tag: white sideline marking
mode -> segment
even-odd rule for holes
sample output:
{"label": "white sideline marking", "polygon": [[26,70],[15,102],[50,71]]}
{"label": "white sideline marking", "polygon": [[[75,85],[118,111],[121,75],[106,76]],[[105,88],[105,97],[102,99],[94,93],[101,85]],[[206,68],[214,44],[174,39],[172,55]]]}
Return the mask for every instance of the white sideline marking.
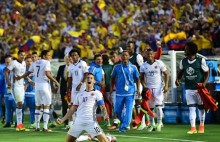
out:
{"label": "white sideline marking", "polygon": [[[131,138],[146,139],[150,139],[165,140],[175,141],[184,142],[193,142],[191,141],[196,142],[207,142],[205,141],[199,141],[191,140],[177,139],[164,138],[160,138],[156,137],[158,138],[153,137],[149,137],[137,136],[130,136],[126,135],[122,134],[124,135],[114,135],[112,136],[120,137]],[[68,132],[60,131],[51,131],[54,132],[59,132],[66,133]]]}

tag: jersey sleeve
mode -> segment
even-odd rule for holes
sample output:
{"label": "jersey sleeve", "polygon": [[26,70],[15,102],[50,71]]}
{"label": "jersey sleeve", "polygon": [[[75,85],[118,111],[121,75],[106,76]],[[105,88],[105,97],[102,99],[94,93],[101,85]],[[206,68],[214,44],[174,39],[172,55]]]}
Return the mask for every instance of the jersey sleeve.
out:
{"label": "jersey sleeve", "polygon": [[143,58],[139,53],[136,58],[138,64],[140,67],[143,63]]}
{"label": "jersey sleeve", "polygon": [[162,61],[158,60],[159,65],[162,72],[166,71],[167,70],[166,66]]}
{"label": "jersey sleeve", "polygon": [[104,104],[103,96],[101,92],[100,91],[96,91],[96,99],[97,103],[99,106]]}
{"label": "jersey sleeve", "polygon": [[140,67],[140,71],[141,73],[144,72],[144,64],[146,63],[143,63]]}
{"label": "jersey sleeve", "polygon": [[68,77],[72,77],[72,67],[74,66],[70,65],[69,70]]}
{"label": "jersey sleeve", "polygon": [[34,67],[35,63],[32,63],[28,71],[30,72],[34,72]]}
{"label": "jersey sleeve", "polygon": [[15,60],[11,62],[10,63],[7,67],[7,69],[11,70],[10,71],[14,69],[15,65]]}
{"label": "jersey sleeve", "polygon": [[116,77],[117,73],[116,70],[117,66],[115,65],[112,71],[111,75],[112,77]]}
{"label": "jersey sleeve", "polygon": [[205,59],[203,58],[202,57],[201,66],[201,67],[204,72],[208,72],[209,68],[206,63]]}
{"label": "jersey sleeve", "polygon": [[88,73],[89,71],[88,72],[88,67],[86,63],[87,62],[82,62],[82,65],[83,73]]}
{"label": "jersey sleeve", "polygon": [[77,92],[75,100],[73,101],[73,105],[79,105],[79,96]]}
{"label": "jersey sleeve", "polygon": [[49,61],[46,62],[45,71],[51,71],[51,66]]}

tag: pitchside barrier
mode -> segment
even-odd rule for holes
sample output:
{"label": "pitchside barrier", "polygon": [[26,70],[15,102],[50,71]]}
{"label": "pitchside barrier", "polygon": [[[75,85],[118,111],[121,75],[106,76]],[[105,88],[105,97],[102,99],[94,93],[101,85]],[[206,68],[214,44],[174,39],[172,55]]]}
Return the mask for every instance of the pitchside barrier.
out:
{"label": "pitchside barrier", "polygon": [[[167,67],[169,71],[170,79],[169,86],[169,90],[167,94],[164,94],[164,101],[165,105],[164,110],[164,122],[167,123],[189,123],[189,109],[187,105],[186,104],[185,93],[185,89],[184,78],[182,81],[182,85],[178,87],[175,84],[175,82],[177,74],[179,67],[180,60],[184,58],[184,51],[175,51],[171,50],[173,51],[164,51],[162,54],[161,59],[165,64]],[[215,89],[210,89],[210,91],[216,92],[218,92],[214,94],[219,94],[220,88],[220,80],[218,67],[220,59],[214,58],[208,58],[198,54],[198,56],[205,58],[210,69],[209,85],[213,87],[210,87]],[[53,59],[51,62],[52,72],[53,76],[56,76],[59,66],[64,64],[66,63],[57,59]],[[53,95],[53,102],[54,108],[55,110],[60,112],[61,114],[61,102],[60,95]],[[206,122],[213,122],[213,112],[209,111],[209,112],[206,116]],[[218,109],[216,116],[217,116],[216,119],[220,119],[220,112]],[[220,96],[216,96],[214,97],[220,98]],[[198,111],[197,109],[197,113],[198,115]],[[197,118],[198,122],[199,118]],[[220,120],[216,121],[220,122]]]}

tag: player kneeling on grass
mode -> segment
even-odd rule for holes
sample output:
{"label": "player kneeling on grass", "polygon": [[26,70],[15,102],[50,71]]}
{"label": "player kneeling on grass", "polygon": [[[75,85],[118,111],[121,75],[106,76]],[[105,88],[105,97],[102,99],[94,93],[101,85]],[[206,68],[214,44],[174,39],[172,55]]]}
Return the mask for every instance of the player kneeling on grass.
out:
{"label": "player kneeling on grass", "polygon": [[89,73],[86,78],[86,90],[78,93],[74,102],[67,113],[62,119],[58,118],[57,121],[58,124],[62,124],[65,120],[70,119],[73,114],[76,111],[77,114],[75,122],[68,132],[66,140],[66,142],[71,142],[76,141],[77,138],[85,131],[87,131],[93,138],[96,137],[101,142],[109,142],[108,138],[106,136],[96,120],[96,114],[93,112],[96,112],[97,106],[99,106],[103,114],[105,120],[109,120],[109,118],[103,99],[103,97],[100,91],[96,90],[94,90],[94,83],[95,81],[93,73]]}

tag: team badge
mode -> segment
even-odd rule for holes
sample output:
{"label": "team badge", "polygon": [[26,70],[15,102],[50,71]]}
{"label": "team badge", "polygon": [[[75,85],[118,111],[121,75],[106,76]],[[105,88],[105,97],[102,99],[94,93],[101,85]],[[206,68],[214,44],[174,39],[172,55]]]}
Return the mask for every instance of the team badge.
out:
{"label": "team badge", "polygon": [[132,68],[129,68],[130,73],[132,70]]}
{"label": "team badge", "polygon": [[155,66],[155,69],[157,69],[157,66]]}
{"label": "team badge", "polygon": [[81,66],[78,67],[81,68]]}
{"label": "team badge", "polygon": [[94,93],[92,93],[91,96],[94,96]]}

